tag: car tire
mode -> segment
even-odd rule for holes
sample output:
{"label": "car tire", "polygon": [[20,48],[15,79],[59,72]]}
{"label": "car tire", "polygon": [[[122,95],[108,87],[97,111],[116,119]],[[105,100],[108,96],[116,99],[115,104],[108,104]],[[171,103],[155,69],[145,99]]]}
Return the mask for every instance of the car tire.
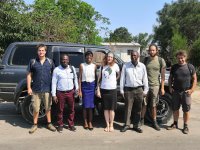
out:
{"label": "car tire", "polygon": [[[160,124],[166,124],[171,118],[173,113],[172,108],[172,101],[171,103],[172,98],[171,95],[170,95],[166,93],[164,96],[160,96],[159,99],[159,101],[157,105],[157,122]],[[146,120],[150,122],[154,121],[153,120],[151,116],[151,110],[147,105],[147,111],[145,117]]]}
{"label": "car tire", "polygon": [[[25,97],[23,102],[22,103],[21,108],[21,112],[24,119],[31,124],[33,123],[33,109],[31,100],[31,96],[30,95]],[[38,122],[41,123],[45,123],[46,119],[45,111],[44,106],[41,102],[40,112],[39,113]]]}

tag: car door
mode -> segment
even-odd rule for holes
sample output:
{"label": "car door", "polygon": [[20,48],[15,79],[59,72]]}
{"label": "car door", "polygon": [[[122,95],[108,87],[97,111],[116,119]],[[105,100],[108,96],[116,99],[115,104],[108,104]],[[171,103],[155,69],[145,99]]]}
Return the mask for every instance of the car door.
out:
{"label": "car door", "polygon": [[20,45],[15,45],[12,49],[11,53],[9,53],[9,56],[5,56],[7,61],[4,65],[4,66],[0,71],[1,76],[0,81],[0,97],[6,101],[13,101],[14,96],[16,88],[20,82],[26,82],[26,74],[27,66],[30,60],[31,59],[35,57],[37,53],[35,45],[22,45],[18,44]]}

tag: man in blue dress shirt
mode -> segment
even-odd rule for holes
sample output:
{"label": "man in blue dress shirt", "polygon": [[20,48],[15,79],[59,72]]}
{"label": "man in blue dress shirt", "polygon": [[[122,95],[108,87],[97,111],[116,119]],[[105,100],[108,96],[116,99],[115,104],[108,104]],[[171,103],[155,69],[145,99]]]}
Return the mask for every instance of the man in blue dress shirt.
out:
{"label": "man in blue dress shirt", "polygon": [[60,61],[61,65],[60,65],[54,69],[53,73],[52,82],[52,94],[54,102],[57,104],[58,111],[57,118],[58,128],[58,132],[62,132],[64,123],[63,122],[63,114],[65,103],[66,102],[67,102],[69,110],[69,113],[67,121],[68,121],[69,129],[69,130],[74,131],[77,129],[74,126],[74,117],[75,113],[74,106],[74,94],[77,93],[78,93],[78,81],[75,69],[74,67],[69,65],[69,59],[68,55],[64,54],[62,56],[61,54],[61,59]]}

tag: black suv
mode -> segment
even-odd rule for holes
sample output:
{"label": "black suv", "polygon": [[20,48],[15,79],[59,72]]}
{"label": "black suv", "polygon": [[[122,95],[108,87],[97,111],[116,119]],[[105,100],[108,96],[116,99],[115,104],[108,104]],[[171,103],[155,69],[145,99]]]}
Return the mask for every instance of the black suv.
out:
{"label": "black suv", "polygon": [[[36,46],[41,43],[37,42],[17,42],[9,45],[5,52],[0,65],[0,99],[5,101],[9,101],[14,102],[17,112],[21,112],[23,116],[28,122],[32,122],[32,116],[33,108],[32,110],[31,100],[30,95],[29,97],[27,93],[26,80],[26,72],[27,66],[30,60],[31,59],[37,57],[37,51]],[[94,56],[93,59],[94,63],[100,66],[101,62],[107,52],[108,53],[110,51],[108,47],[91,45],[76,44],[66,43],[56,43],[50,42],[52,43],[42,43],[47,45],[47,51],[46,56],[52,59],[57,67],[60,63],[60,55],[64,53],[69,55],[70,59],[70,63],[76,68],[77,75],[79,71],[79,67],[80,63],[84,62],[84,53],[89,50],[93,52]],[[172,114],[170,104],[171,106],[170,95],[166,94],[165,96],[161,97],[158,106],[158,120],[164,124],[170,118]],[[41,106],[39,117],[39,121],[45,120],[45,111],[42,105]],[[116,56],[116,62],[121,68],[124,62],[120,58]],[[118,102],[123,100],[119,93],[118,89]],[[148,119],[149,115],[146,115]]]}

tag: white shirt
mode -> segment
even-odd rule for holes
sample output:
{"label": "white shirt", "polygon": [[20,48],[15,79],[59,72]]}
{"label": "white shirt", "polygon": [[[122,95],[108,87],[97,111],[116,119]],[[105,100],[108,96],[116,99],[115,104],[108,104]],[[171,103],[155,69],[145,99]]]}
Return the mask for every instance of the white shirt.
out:
{"label": "white shirt", "polygon": [[116,89],[117,87],[117,82],[116,77],[117,77],[116,73],[119,73],[120,70],[118,65],[116,63],[112,66],[107,66],[109,65],[103,66],[102,75],[101,73],[102,79],[101,84],[100,88],[101,86],[101,89]]}
{"label": "white shirt", "polygon": [[133,87],[144,86],[144,94],[147,94],[148,90],[149,90],[147,74],[146,68],[144,64],[140,62],[138,62],[137,66],[136,64],[136,68],[132,63],[133,62],[129,62],[125,64],[124,64],[122,69],[120,81],[120,91],[123,95],[124,91],[124,87]]}
{"label": "white shirt", "polygon": [[56,67],[53,72],[52,83],[52,96],[56,96],[56,90],[61,91],[68,91],[74,89],[74,85],[75,87],[75,89],[78,90],[78,81],[75,69],[72,65],[72,69],[74,70],[74,74],[73,72],[69,66],[69,64],[67,68],[63,68],[60,64],[60,66]]}
{"label": "white shirt", "polygon": [[95,81],[95,64],[91,63],[91,64],[84,63],[80,64],[82,65],[82,70],[83,68],[82,75],[82,81],[91,82]]}

